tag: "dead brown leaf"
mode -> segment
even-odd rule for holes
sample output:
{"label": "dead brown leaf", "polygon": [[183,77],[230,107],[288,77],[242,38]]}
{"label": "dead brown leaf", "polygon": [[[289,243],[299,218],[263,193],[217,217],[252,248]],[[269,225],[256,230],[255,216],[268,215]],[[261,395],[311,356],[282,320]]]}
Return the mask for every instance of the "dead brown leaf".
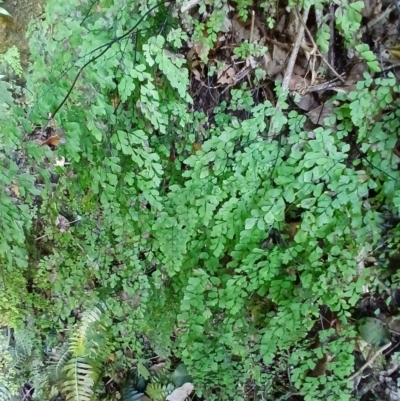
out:
{"label": "dead brown leaf", "polygon": [[304,78],[301,76],[296,74],[292,74],[290,78],[289,85],[289,90],[293,91],[302,92],[306,90],[310,85],[310,81],[308,79]]}
{"label": "dead brown leaf", "polygon": [[299,108],[307,112],[311,110],[312,108],[316,106],[316,101],[311,93],[307,93],[303,95],[301,95],[300,100],[297,104]]}
{"label": "dead brown leaf", "polygon": [[202,149],[201,145],[197,142],[196,141],[193,145],[193,150],[196,151],[201,151]]}
{"label": "dead brown leaf", "polygon": [[234,69],[231,67],[224,66],[224,69],[218,71],[218,76],[217,74],[218,80],[217,78],[217,83],[222,85],[227,84],[231,84],[235,82],[235,77],[236,73]]}
{"label": "dead brown leaf", "polygon": [[331,116],[333,112],[334,108],[334,104],[332,103],[326,103],[314,109],[307,113],[307,115],[314,124],[324,126],[324,122],[325,118]]}
{"label": "dead brown leaf", "polygon": [[288,56],[288,52],[287,50],[280,47],[281,46],[274,45],[272,55],[272,60],[274,61],[275,65],[281,65],[285,64],[286,61]]}
{"label": "dead brown leaf", "polygon": [[208,55],[210,51],[210,47],[200,42],[196,42],[193,46],[194,51],[202,61],[206,62]]}
{"label": "dead brown leaf", "polygon": [[41,143],[40,146],[46,146],[44,145],[51,146],[57,146],[60,142],[60,137],[57,135],[55,135],[50,137]]}
{"label": "dead brown leaf", "polygon": [[379,13],[382,6],[381,2],[378,0],[364,0],[364,6],[362,10],[361,9],[361,14],[364,18],[368,18],[369,20],[373,18]]}
{"label": "dead brown leaf", "polygon": [[392,58],[393,59],[400,60],[400,44],[394,44],[396,45],[387,48],[387,49],[389,53]]}
{"label": "dead brown leaf", "polygon": [[120,100],[119,96],[115,96],[111,101],[111,103],[115,110],[119,105],[120,103]]}
{"label": "dead brown leaf", "polygon": [[20,195],[19,191],[19,187],[18,186],[14,184],[15,185],[11,185],[11,191],[14,196],[19,197]]}
{"label": "dead brown leaf", "polygon": [[55,223],[57,228],[58,228],[61,233],[65,233],[65,232],[69,231],[70,225],[68,219],[61,215],[58,215]]}
{"label": "dead brown leaf", "polygon": [[321,376],[325,374],[329,363],[332,359],[332,355],[325,353],[322,358],[319,359],[315,367],[309,374],[309,376],[314,377]]}
{"label": "dead brown leaf", "polygon": [[266,71],[268,76],[270,77],[274,77],[279,74],[284,70],[285,66],[285,64],[277,64],[273,61],[269,61],[266,67]]}
{"label": "dead brown leaf", "polygon": [[301,225],[301,221],[297,221],[299,222],[291,222],[287,223],[287,225],[284,231],[285,231],[285,233],[289,235],[289,239],[292,240],[293,240],[299,229]]}
{"label": "dead brown leaf", "polygon": [[359,62],[354,65],[349,74],[349,75],[345,81],[343,88],[346,92],[347,93],[348,93],[356,89],[356,86],[357,82],[364,79],[363,74],[368,71],[368,67],[366,62]]}
{"label": "dead brown leaf", "polygon": [[[238,16],[234,16],[231,21],[231,28],[234,37],[238,44],[244,41],[250,41],[251,35],[251,27],[250,20],[246,21],[246,23],[242,22]],[[258,41],[261,39],[260,30],[256,23],[254,27],[252,39],[254,41]]]}

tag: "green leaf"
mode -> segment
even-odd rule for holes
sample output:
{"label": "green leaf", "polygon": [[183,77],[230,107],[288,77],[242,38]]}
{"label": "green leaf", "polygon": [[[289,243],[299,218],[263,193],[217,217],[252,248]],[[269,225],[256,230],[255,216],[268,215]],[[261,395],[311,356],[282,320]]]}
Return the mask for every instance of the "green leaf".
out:
{"label": "green leaf", "polygon": [[10,13],[6,10],[4,8],[0,7],[0,14],[4,15],[9,16],[11,17]]}
{"label": "green leaf", "polygon": [[360,334],[365,341],[375,347],[380,347],[390,342],[391,338],[389,329],[378,319],[374,318],[368,317],[360,320],[358,325]]}
{"label": "green leaf", "polygon": [[245,228],[246,230],[250,230],[254,227],[258,220],[258,218],[247,218],[245,224]]}
{"label": "green leaf", "polygon": [[192,382],[192,378],[189,374],[185,365],[186,364],[180,363],[172,374],[172,380],[176,387],[180,387],[184,384],[189,382],[191,383]]}
{"label": "green leaf", "polygon": [[145,366],[142,360],[138,360],[137,363],[137,368],[139,375],[143,377],[146,380],[148,380],[150,376],[150,374],[148,370]]}

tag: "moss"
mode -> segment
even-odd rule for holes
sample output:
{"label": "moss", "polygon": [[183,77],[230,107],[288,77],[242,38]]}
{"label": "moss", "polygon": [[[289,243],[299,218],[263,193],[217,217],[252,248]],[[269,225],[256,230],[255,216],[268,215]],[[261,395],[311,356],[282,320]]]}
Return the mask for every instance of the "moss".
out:
{"label": "moss", "polygon": [[13,45],[17,46],[21,56],[21,63],[24,68],[27,66],[29,58],[29,47],[26,35],[27,28],[29,23],[32,18],[37,18],[41,14],[43,10],[42,6],[43,2],[36,0],[6,0],[0,5],[11,14],[11,18],[3,15],[0,16],[0,54],[4,53]]}

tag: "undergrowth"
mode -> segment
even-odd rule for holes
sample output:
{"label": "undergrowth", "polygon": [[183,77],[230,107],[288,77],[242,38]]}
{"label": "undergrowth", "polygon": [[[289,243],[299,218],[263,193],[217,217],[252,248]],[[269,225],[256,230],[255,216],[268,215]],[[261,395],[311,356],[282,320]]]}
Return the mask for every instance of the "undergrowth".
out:
{"label": "undergrowth", "polygon": [[[17,370],[6,352],[0,361],[1,373],[9,378],[0,391],[3,400],[27,380],[35,384],[34,399],[61,393],[69,400],[110,399],[125,393],[125,399],[138,399],[136,386],[123,387],[123,380],[132,369],[148,375],[148,361],[155,355],[168,359],[172,355],[184,363],[193,380],[197,396],[242,400],[253,387],[266,399],[282,399],[298,392],[307,400],[351,400],[356,332],[353,311],[365,287],[376,285],[370,267],[359,268],[362,257],[373,254],[382,236],[383,212],[397,214],[400,204],[398,157],[392,154],[397,142],[399,125],[398,84],[394,75],[373,75],[379,64],[364,45],[357,48],[370,67],[353,92],[332,95],[333,111],[321,125],[308,130],[305,115],[293,106],[293,98],[277,84],[272,91],[279,104],[270,99],[257,100],[248,84],[240,83],[228,91],[229,96],[209,112],[198,107],[189,92],[193,65],[182,55],[190,39],[201,41],[200,60],[208,62],[207,49],[215,47],[227,3],[215,4],[206,23],[187,16],[184,29],[169,4],[101,0],[94,5],[82,1],[47,0],[45,19],[30,26],[32,63],[26,76],[25,107],[10,101],[0,119],[0,322],[5,329],[28,334],[24,370]],[[354,34],[360,26],[359,3],[341,3],[337,23],[349,46],[360,46]],[[163,399],[177,385],[151,383],[150,389]],[[10,350],[19,350],[16,337],[8,332],[0,344]],[[237,52],[239,57],[259,56],[263,50],[246,45]],[[337,326],[318,325],[327,309],[334,315]],[[331,357],[324,374],[311,374],[328,353]],[[247,14],[248,2],[237,2],[240,16]],[[54,142],[37,142],[38,129]],[[120,389],[114,392],[101,380],[106,377]],[[275,136],[267,136],[273,123]],[[328,39],[320,34],[319,46]],[[200,10],[209,7],[200,1]],[[259,82],[266,77],[259,71]],[[102,302],[104,309],[93,309]]]}

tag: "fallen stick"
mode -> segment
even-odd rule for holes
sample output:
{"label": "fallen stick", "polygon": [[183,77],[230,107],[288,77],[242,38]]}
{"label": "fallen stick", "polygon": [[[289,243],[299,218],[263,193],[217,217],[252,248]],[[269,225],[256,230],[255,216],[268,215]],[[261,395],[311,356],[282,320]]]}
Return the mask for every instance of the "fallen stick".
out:
{"label": "fallen stick", "polygon": [[352,380],[354,379],[364,371],[365,369],[366,368],[372,364],[379,355],[383,353],[383,351],[384,351],[392,345],[391,341],[390,343],[386,344],[377,350],[372,356],[372,357],[367,360],[367,362],[362,365],[360,369],[358,369],[355,373],[350,376],[349,376],[348,380]]}
{"label": "fallen stick", "polygon": [[[293,71],[299,50],[304,37],[304,26],[307,21],[309,13],[309,5],[304,9],[302,17],[300,17],[304,23],[300,23],[300,24],[294,45],[290,56],[285,74],[283,80],[282,85],[282,89],[284,93],[289,89],[290,80],[293,73]],[[275,130],[273,122],[273,116],[270,122],[270,125],[268,135],[269,138],[275,134]],[[276,108],[276,112],[281,111],[281,108],[278,101]],[[299,15],[297,11],[296,9],[296,14]]]}

